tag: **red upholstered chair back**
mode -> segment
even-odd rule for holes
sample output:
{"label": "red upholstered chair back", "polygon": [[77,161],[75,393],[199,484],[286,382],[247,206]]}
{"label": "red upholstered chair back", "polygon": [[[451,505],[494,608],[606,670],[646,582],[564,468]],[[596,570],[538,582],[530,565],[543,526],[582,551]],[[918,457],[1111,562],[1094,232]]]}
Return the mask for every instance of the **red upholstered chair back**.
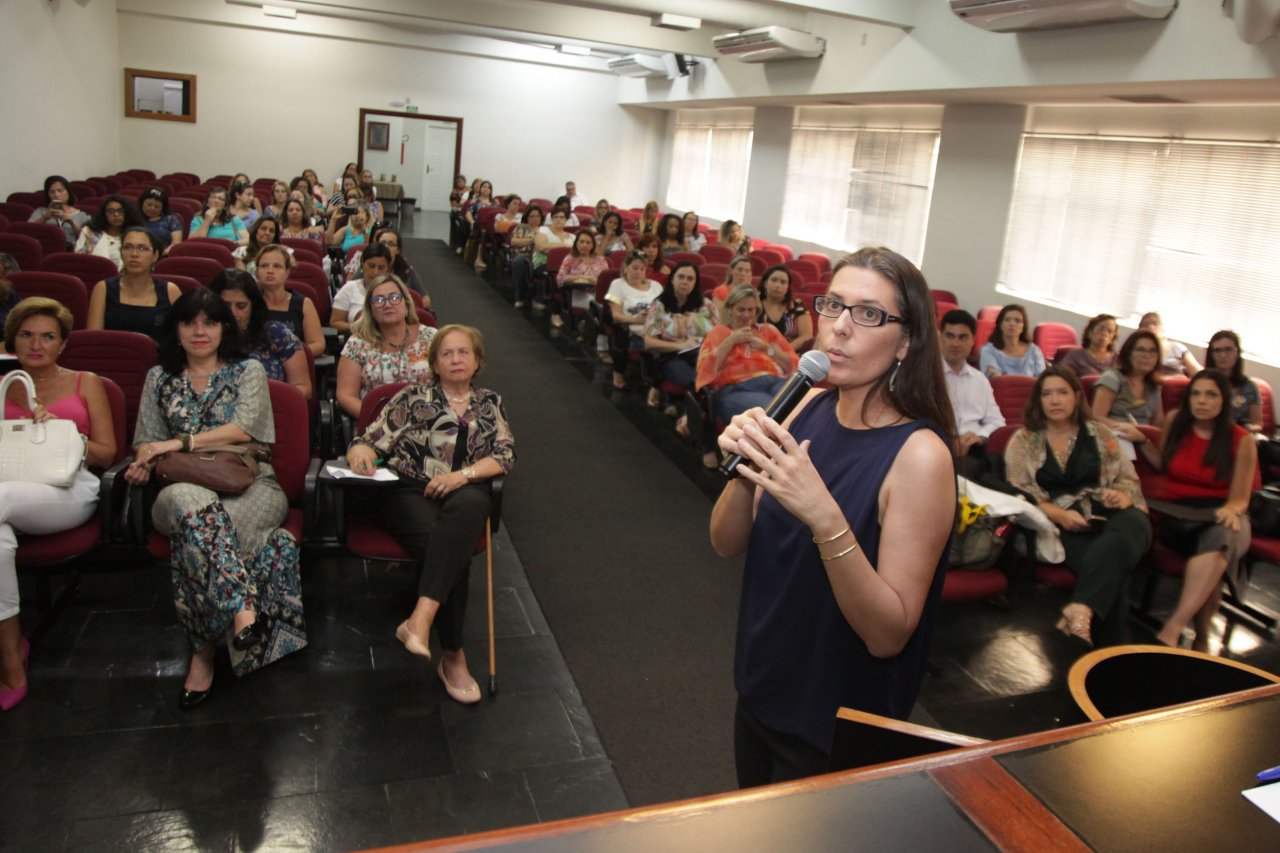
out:
{"label": "red upholstered chair back", "polygon": [[715,244],[709,242],[700,248],[699,252],[705,256],[707,260],[711,262],[728,264],[736,256],[736,252],[732,248]]}
{"label": "red upholstered chair back", "polygon": [[950,311],[958,309],[958,305],[954,303],[943,301],[939,301],[934,304],[935,314],[938,327],[941,328],[942,322],[942,318]]}
{"label": "red upholstered chair back", "polygon": [[232,268],[236,265],[231,251],[222,246],[196,240],[186,240],[172,246],[167,256],[168,258],[189,257],[208,258],[218,263],[222,269]]}
{"label": "red upholstered chair back", "polygon": [[781,244],[769,243],[765,248],[776,253],[782,257],[784,263],[791,261],[795,257],[793,249],[789,245]]}
{"label": "red upholstered chair back", "polygon": [[306,238],[291,238],[287,237],[280,240],[281,244],[293,250],[295,261],[306,262],[322,267],[324,255],[320,242]]}
{"label": "red upholstered chair back", "polygon": [[158,277],[166,277],[166,273],[186,276],[196,279],[202,286],[208,286],[212,281],[225,267],[217,261],[203,257],[180,256],[176,257],[165,257],[157,263],[154,270]]}
{"label": "red upholstered chair back", "polygon": [[91,370],[99,375],[110,379],[120,387],[125,398],[125,428],[127,436],[132,437],[146,374],[158,361],[158,347],[153,339],[140,333],[114,330],[80,330],[72,332],[59,363],[68,369]]}
{"label": "red upholstered chair back", "polygon": [[1263,434],[1270,435],[1275,431],[1276,423],[1273,392],[1269,383],[1262,378],[1251,377],[1258,388],[1261,400]]}
{"label": "red upholstered chair back", "polygon": [[1173,375],[1165,377],[1161,385],[1162,403],[1165,413],[1171,413],[1178,409],[1190,383],[1190,379],[1185,376]]}
{"label": "red upholstered chair back", "polygon": [[91,293],[94,286],[99,282],[118,275],[118,270],[114,262],[107,258],[99,256],[65,252],[61,252],[44,258],[40,267],[41,271],[69,274],[80,279]]}
{"label": "red upholstered chair back", "polygon": [[1015,375],[998,375],[991,378],[991,385],[995,399],[1008,425],[1022,426],[1023,421],[1023,410],[1032,393],[1036,381],[1034,377]]}
{"label": "red upholstered chair back", "polygon": [[328,323],[330,314],[329,281],[321,266],[303,261],[297,261],[290,270],[286,285],[299,282],[309,285],[313,292],[308,294],[313,300],[322,323]]}
{"label": "red upholstered chair back", "polygon": [[1079,345],[1076,329],[1068,324],[1053,322],[1045,322],[1037,325],[1033,333],[1033,341],[1043,353],[1055,353],[1059,347],[1066,345]]}
{"label": "red upholstered chair back", "polygon": [[784,266],[795,276],[802,280],[793,284],[793,290],[798,290],[804,285],[817,284],[821,283],[821,269],[812,261],[801,258],[786,261]]}
{"label": "red upholstered chair back", "polygon": [[275,427],[275,441],[272,446],[271,464],[277,479],[290,504],[296,506],[302,497],[306,474],[310,459],[310,435],[308,405],[300,390],[290,384],[274,380],[268,381]]}
{"label": "red upholstered chair back", "polygon": [[163,275],[157,275],[153,277],[156,280],[165,281],[177,285],[181,292],[185,293],[198,287],[203,286],[199,280],[188,276],[165,272]]}
{"label": "red upholstered chair back", "polygon": [[40,269],[44,254],[39,242],[33,237],[8,231],[0,232],[0,251],[13,257],[21,270],[28,271],[35,271]]}
{"label": "red upholstered chair back", "polygon": [[803,253],[798,256],[797,260],[809,261],[815,263],[821,272],[829,272],[832,268],[832,264],[830,258],[824,253]]}
{"label": "red upholstered chair back", "polygon": [[49,223],[27,222],[11,222],[7,233],[24,235],[34,238],[40,244],[43,254],[47,256],[55,253],[67,251],[66,234],[60,227]]}
{"label": "red upholstered chair back", "polygon": [[25,298],[39,296],[55,299],[67,308],[73,316],[73,329],[83,329],[87,321],[88,299],[88,291],[83,282],[74,276],[62,273],[37,271],[33,272],[23,272],[11,273],[9,279],[18,294]]}
{"label": "red upholstered chair back", "polygon": [[43,197],[41,193],[14,192],[9,195],[4,203],[0,203],[0,212],[7,216],[14,221],[28,221],[35,209],[43,205]]}
{"label": "red upholstered chair back", "polygon": [[678,263],[682,263],[686,262],[695,264],[700,270],[707,262],[706,257],[700,253],[696,252],[675,252],[666,257],[667,263],[673,267]]}
{"label": "red upholstered chair back", "polygon": [[930,294],[935,302],[950,302],[958,305],[959,301],[955,294],[949,290],[931,289]]}
{"label": "red upholstered chair back", "polygon": [[708,261],[699,270],[701,279],[704,286],[710,281],[715,283],[711,286],[717,286],[724,282],[728,269],[728,265],[723,263],[713,262]]}
{"label": "red upholstered chair back", "polygon": [[976,316],[977,320],[989,319],[994,320],[998,315],[1003,306],[999,305],[986,305],[979,309]]}

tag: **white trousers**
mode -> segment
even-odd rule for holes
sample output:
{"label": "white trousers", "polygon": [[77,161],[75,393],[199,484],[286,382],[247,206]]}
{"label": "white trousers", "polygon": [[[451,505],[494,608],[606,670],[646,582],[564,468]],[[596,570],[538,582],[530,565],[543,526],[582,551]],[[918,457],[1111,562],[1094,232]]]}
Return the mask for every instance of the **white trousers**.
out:
{"label": "white trousers", "polygon": [[70,486],[64,488],[25,482],[0,482],[0,621],[19,614],[19,593],[16,570],[17,533],[44,535],[69,530],[87,521],[96,509],[100,484],[99,477],[82,468]]}

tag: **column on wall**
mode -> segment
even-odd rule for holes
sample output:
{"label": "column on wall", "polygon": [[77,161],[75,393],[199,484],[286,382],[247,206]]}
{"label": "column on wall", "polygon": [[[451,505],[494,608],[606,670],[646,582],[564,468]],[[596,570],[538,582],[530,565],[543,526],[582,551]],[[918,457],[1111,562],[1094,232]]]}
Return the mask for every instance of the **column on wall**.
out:
{"label": "column on wall", "polygon": [[784,194],[786,189],[787,169],[795,110],[791,107],[756,107],[744,209],[744,228],[751,237],[779,241]]}
{"label": "column on wall", "polygon": [[931,287],[954,291],[965,306],[979,306],[998,302],[994,289],[1000,270],[1004,240],[1017,169],[1019,148],[1028,110],[1023,105],[948,105],[944,110],[922,267]]}

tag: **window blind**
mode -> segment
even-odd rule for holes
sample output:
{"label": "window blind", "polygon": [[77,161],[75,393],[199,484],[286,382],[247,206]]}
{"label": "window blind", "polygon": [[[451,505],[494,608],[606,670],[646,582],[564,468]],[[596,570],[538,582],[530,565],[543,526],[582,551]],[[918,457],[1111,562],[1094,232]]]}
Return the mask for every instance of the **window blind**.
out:
{"label": "window blind", "polygon": [[1280,364],[1280,342],[1272,332],[1280,307],[1280,232],[1273,225],[1280,202],[1280,146],[1262,143],[1030,134],[1024,137],[1007,232],[999,289],[1016,297],[1063,307],[1088,315],[1105,312],[1133,321],[1148,310],[1160,311],[1167,334],[1186,341],[1206,341],[1217,329],[1230,328],[1240,333],[1249,356],[1271,364]]}
{"label": "window blind", "polygon": [[678,112],[673,144],[672,165],[666,200],[669,208],[695,211],[714,219],[742,219],[753,132],[754,110],[736,108],[719,110],[682,110]]}
{"label": "window blind", "polygon": [[939,136],[937,129],[887,129],[826,124],[806,117],[815,111],[801,109],[791,140],[781,231],[783,235],[846,251],[870,244],[889,246],[919,264],[922,256]]}

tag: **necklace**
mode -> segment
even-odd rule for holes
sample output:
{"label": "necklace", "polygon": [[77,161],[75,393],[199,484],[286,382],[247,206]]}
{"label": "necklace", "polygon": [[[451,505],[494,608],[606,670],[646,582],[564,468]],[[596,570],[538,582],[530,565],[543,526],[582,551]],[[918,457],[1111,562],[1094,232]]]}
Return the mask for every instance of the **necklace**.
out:
{"label": "necklace", "polygon": [[56,379],[68,371],[64,368],[60,366],[56,366],[52,374],[42,377],[36,378],[34,383],[39,384],[50,379]]}
{"label": "necklace", "polygon": [[1051,440],[1049,444],[1059,465],[1059,467],[1065,469],[1065,466],[1073,451],[1077,441],[1077,434],[1072,434],[1066,439],[1064,449],[1061,451],[1054,447]]}
{"label": "necklace", "polygon": [[456,398],[452,396],[446,391],[445,394],[449,402],[456,404],[460,404],[469,403],[472,393],[469,389],[466,394]]}

